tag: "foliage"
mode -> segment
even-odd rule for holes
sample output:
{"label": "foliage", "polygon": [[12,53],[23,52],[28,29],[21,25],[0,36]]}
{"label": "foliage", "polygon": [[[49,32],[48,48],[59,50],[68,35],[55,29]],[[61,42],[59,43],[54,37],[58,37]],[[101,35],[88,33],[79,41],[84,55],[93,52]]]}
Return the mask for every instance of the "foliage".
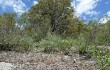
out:
{"label": "foliage", "polygon": [[96,37],[95,42],[97,45],[105,45],[110,46],[110,38],[109,34],[110,36],[109,30],[101,29],[103,30],[99,30]]}
{"label": "foliage", "polygon": [[[110,34],[109,29],[109,25],[108,27],[109,21],[105,24],[100,24],[97,22],[94,23],[93,19],[92,22],[90,22],[84,26],[84,30],[82,31],[85,31],[81,34],[79,36],[76,40],[75,44],[80,46],[78,48],[79,53],[83,54],[86,53],[90,54],[92,57],[93,55],[93,57],[96,61],[96,65],[99,70],[109,70],[110,66],[109,67],[110,63],[109,61],[110,57],[109,47],[110,45],[110,41],[109,34],[110,36],[109,32]],[[103,46],[101,49],[96,47],[98,47],[99,46]],[[108,46],[108,48],[105,47]]]}
{"label": "foliage", "polygon": [[16,14],[14,13],[15,14],[11,13],[13,14],[9,13],[11,14],[6,13],[4,14],[0,17],[0,50],[12,50],[19,51],[17,50],[21,51],[21,50],[25,51],[29,50],[33,48],[34,44],[33,41],[34,43],[33,39],[25,34],[24,30],[20,30],[20,28],[14,25],[16,25]]}
{"label": "foliage", "polygon": [[0,42],[3,42],[3,39],[10,36],[13,32],[15,28],[15,22],[16,14],[10,13],[11,14],[5,13],[0,17],[2,17],[1,20],[0,25],[1,23],[0,28]]}
{"label": "foliage", "polygon": [[44,50],[45,52],[49,52],[62,51],[70,51],[68,50],[72,47],[73,43],[73,40],[71,39],[65,39],[61,37],[58,35],[48,33],[47,37],[44,39],[43,39],[39,42],[39,46],[42,47],[46,48]]}
{"label": "foliage", "polygon": [[[46,25],[50,26],[51,32],[56,32],[58,34],[71,36],[77,33],[78,34],[80,33],[82,26],[83,23],[78,19],[74,16],[74,10],[72,6],[71,5],[71,0],[39,0],[37,5],[33,5],[31,9],[30,10],[28,16],[29,14],[29,20],[31,23],[32,28],[34,25],[36,29],[37,26],[40,27],[42,26],[43,28],[44,29]],[[43,32],[41,27],[40,30],[41,31]],[[47,27],[46,30],[48,30]]]}
{"label": "foliage", "polygon": [[101,49],[101,45],[100,47],[94,47],[93,52],[94,53],[92,53],[94,58],[96,61],[96,67],[101,70],[109,70],[110,68],[110,54],[109,49],[105,46],[104,45]]}
{"label": "foliage", "polygon": [[[11,14],[5,13],[1,16],[0,21],[0,43],[2,44],[6,44],[5,40],[6,42],[6,39],[10,38],[9,40],[12,38],[10,37],[14,37],[11,35],[15,32],[14,31],[15,26],[14,28],[16,14],[10,13]],[[8,44],[8,43],[7,42],[7,44]]]}
{"label": "foliage", "polygon": [[70,51],[71,47],[77,46],[78,50],[78,53],[81,54],[90,53],[92,57],[93,56],[96,61],[98,66],[97,67],[102,70],[110,69],[110,53],[108,49],[103,49],[97,48],[97,46],[104,46],[104,48],[107,46],[110,46],[110,19],[107,23],[103,24],[99,23],[99,20],[95,19],[91,20],[86,24],[84,24],[84,22],[75,16],[74,13],[75,13],[73,8],[71,5],[71,0],[38,0],[38,4],[32,6],[28,13],[23,13],[19,18],[16,13],[5,13],[2,15],[0,15],[0,50],[8,50],[6,51],[13,50],[25,52],[23,51],[29,51],[33,50],[39,46],[40,48],[44,48],[44,52],[50,52],[48,53],[60,51],[66,52]]}
{"label": "foliage", "polygon": [[17,43],[18,47],[17,46],[17,51],[23,51],[21,52],[28,51],[33,51],[35,49],[36,45],[36,44],[31,37],[25,36],[24,36],[21,38],[20,39]]}

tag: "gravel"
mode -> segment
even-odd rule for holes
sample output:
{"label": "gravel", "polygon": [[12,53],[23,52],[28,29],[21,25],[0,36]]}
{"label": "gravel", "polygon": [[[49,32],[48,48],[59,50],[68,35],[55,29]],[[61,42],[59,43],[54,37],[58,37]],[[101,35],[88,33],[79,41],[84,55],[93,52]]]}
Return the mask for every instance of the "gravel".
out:
{"label": "gravel", "polygon": [[[34,52],[27,52],[23,53],[17,52],[7,51],[3,51],[5,52],[0,52],[0,62],[1,64],[5,63],[9,64],[10,67],[14,67],[14,70],[96,70],[94,65],[95,63],[96,62],[91,59],[87,59],[89,60],[82,59],[82,56],[80,56],[76,53],[72,53],[72,55],[65,55],[61,53],[49,54],[48,54],[41,52],[38,53]],[[8,66],[7,69],[5,69],[4,70],[7,70],[8,70]],[[0,69],[0,70],[2,70],[2,69]]]}

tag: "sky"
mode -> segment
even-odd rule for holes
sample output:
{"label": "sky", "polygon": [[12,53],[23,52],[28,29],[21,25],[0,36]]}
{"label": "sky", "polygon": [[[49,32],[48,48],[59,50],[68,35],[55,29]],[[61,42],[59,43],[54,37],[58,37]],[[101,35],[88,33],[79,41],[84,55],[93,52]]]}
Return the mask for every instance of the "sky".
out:
{"label": "sky", "polygon": [[[105,15],[109,17],[110,17],[110,0],[72,0],[74,1],[70,4],[74,7],[75,11],[75,15],[81,19],[85,20],[86,21],[91,20],[89,19],[99,18],[103,17]],[[26,12],[30,9],[32,5],[34,5],[38,3],[36,0],[0,0],[0,14],[2,14],[6,12],[15,12],[20,15],[25,12]]]}

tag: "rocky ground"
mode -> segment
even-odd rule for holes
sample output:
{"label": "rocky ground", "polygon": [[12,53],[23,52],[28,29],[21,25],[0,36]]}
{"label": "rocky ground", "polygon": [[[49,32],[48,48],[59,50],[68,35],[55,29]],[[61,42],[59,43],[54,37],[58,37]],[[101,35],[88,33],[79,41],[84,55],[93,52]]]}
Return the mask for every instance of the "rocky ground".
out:
{"label": "rocky ground", "polygon": [[85,57],[84,56],[80,56],[80,55],[76,53],[72,53],[68,55],[63,55],[65,54],[61,53],[48,54],[41,52],[27,52],[23,53],[8,51],[7,52],[4,51],[0,52],[0,62],[12,63],[10,64],[14,65],[15,69],[13,70],[96,70],[94,64],[96,63],[91,59],[85,59]]}

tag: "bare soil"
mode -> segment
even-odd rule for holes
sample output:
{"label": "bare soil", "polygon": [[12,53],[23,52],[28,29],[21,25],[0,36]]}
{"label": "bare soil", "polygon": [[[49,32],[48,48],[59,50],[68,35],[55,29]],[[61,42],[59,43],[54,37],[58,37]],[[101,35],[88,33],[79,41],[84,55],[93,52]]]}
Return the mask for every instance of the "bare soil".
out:
{"label": "bare soil", "polygon": [[13,64],[16,66],[15,70],[96,70],[94,65],[95,63],[95,61],[91,59],[85,59],[85,56],[81,56],[77,53],[71,53],[67,55],[65,55],[62,53],[61,52],[52,54],[48,54],[41,52],[27,52],[23,53],[19,52],[5,51],[1,51],[0,54],[0,62],[5,62]]}

